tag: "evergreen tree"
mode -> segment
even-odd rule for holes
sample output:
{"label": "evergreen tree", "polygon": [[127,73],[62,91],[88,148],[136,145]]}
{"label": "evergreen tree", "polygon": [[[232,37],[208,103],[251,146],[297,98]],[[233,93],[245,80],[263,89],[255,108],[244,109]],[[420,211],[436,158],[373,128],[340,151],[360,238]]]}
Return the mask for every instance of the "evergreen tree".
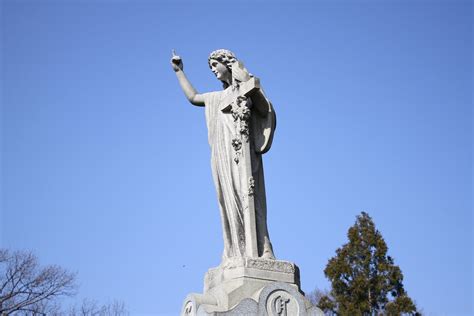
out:
{"label": "evergreen tree", "polygon": [[357,218],[355,225],[351,227],[348,232],[349,242],[336,250],[336,256],[330,259],[324,271],[327,278],[331,281],[332,287],[329,295],[322,296],[319,300],[319,307],[330,315],[419,315],[415,305],[403,288],[403,275],[399,267],[394,264],[394,260],[387,254],[387,246],[381,234],[376,228],[370,216],[363,211]]}

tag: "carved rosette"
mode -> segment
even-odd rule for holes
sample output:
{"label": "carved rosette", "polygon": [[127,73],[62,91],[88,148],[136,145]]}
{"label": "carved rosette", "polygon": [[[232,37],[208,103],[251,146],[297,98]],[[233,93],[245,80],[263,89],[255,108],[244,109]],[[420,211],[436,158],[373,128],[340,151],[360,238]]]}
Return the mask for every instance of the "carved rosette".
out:
{"label": "carved rosette", "polygon": [[247,97],[243,96],[239,96],[236,101],[231,104],[231,113],[233,117],[234,121],[235,129],[235,136],[232,140],[232,145],[235,152],[234,161],[238,164],[242,155],[242,143],[244,142],[248,143],[250,131],[249,130],[249,122],[251,114],[250,105],[251,107],[251,99]]}

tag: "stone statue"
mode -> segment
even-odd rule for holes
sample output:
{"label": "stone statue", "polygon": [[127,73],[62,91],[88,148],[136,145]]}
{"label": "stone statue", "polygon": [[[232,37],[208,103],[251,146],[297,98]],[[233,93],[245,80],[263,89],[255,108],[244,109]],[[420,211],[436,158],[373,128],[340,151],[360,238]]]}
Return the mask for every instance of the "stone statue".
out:
{"label": "stone statue", "polygon": [[193,105],[204,106],[208,131],[208,139],[211,149],[211,163],[213,179],[215,184],[221,215],[224,243],[223,262],[231,258],[244,257],[275,259],[267,228],[266,203],[262,155],[270,149],[276,122],[275,114],[272,105],[265,95],[257,78],[248,72],[241,62],[228,50],[221,49],[212,52],[208,59],[209,68],[223,84],[224,90],[200,94],[196,91],[183,72],[183,61],[173,52],[171,65],[187,98]]}
{"label": "stone statue", "polygon": [[276,118],[272,105],[261,88],[259,79],[248,72],[242,63],[228,50],[220,49],[211,53],[208,59],[209,66],[215,75],[223,84],[224,90],[200,94],[195,90],[183,72],[183,61],[173,52],[171,65],[187,98],[193,105],[204,106],[208,131],[208,138],[211,149],[211,167],[220,209],[224,241],[223,260],[219,266],[208,270],[205,276],[203,293],[190,293],[184,301],[181,311],[181,316],[220,315],[224,316],[247,315],[278,315],[323,316],[322,312],[305,298],[300,286],[299,270],[297,266],[290,262],[275,259],[267,228],[267,215],[262,155],[270,149],[276,124]]}

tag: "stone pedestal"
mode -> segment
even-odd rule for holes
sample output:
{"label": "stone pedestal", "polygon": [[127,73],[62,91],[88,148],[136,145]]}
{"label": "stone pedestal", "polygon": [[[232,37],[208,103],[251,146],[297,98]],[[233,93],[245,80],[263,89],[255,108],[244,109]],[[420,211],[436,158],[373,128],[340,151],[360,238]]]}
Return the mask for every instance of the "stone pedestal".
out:
{"label": "stone pedestal", "polygon": [[319,309],[311,305],[300,289],[299,268],[294,264],[289,262],[276,260],[255,258],[236,258],[222,263],[219,267],[210,269],[205,275],[204,294],[190,294],[185,300],[181,312],[182,316],[217,315],[285,315],[289,316],[298,315],[324,315]]}

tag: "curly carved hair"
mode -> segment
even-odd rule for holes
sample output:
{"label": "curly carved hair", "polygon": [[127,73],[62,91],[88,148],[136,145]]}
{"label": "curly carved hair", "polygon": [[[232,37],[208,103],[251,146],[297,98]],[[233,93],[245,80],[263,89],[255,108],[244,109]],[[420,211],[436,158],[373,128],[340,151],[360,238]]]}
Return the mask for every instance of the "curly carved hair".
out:
{"label": "curly carved hair", "polygon": [[232,69],[232,64],[236,62],[237,62],[237,58],[235,56],[231,51],[224,49],[219,49],[212,52],[211,53],[208,59],[208,63],[210,68],[211,68],[211,59],[216,60],[220,62],[226,66],[231,73]]}

